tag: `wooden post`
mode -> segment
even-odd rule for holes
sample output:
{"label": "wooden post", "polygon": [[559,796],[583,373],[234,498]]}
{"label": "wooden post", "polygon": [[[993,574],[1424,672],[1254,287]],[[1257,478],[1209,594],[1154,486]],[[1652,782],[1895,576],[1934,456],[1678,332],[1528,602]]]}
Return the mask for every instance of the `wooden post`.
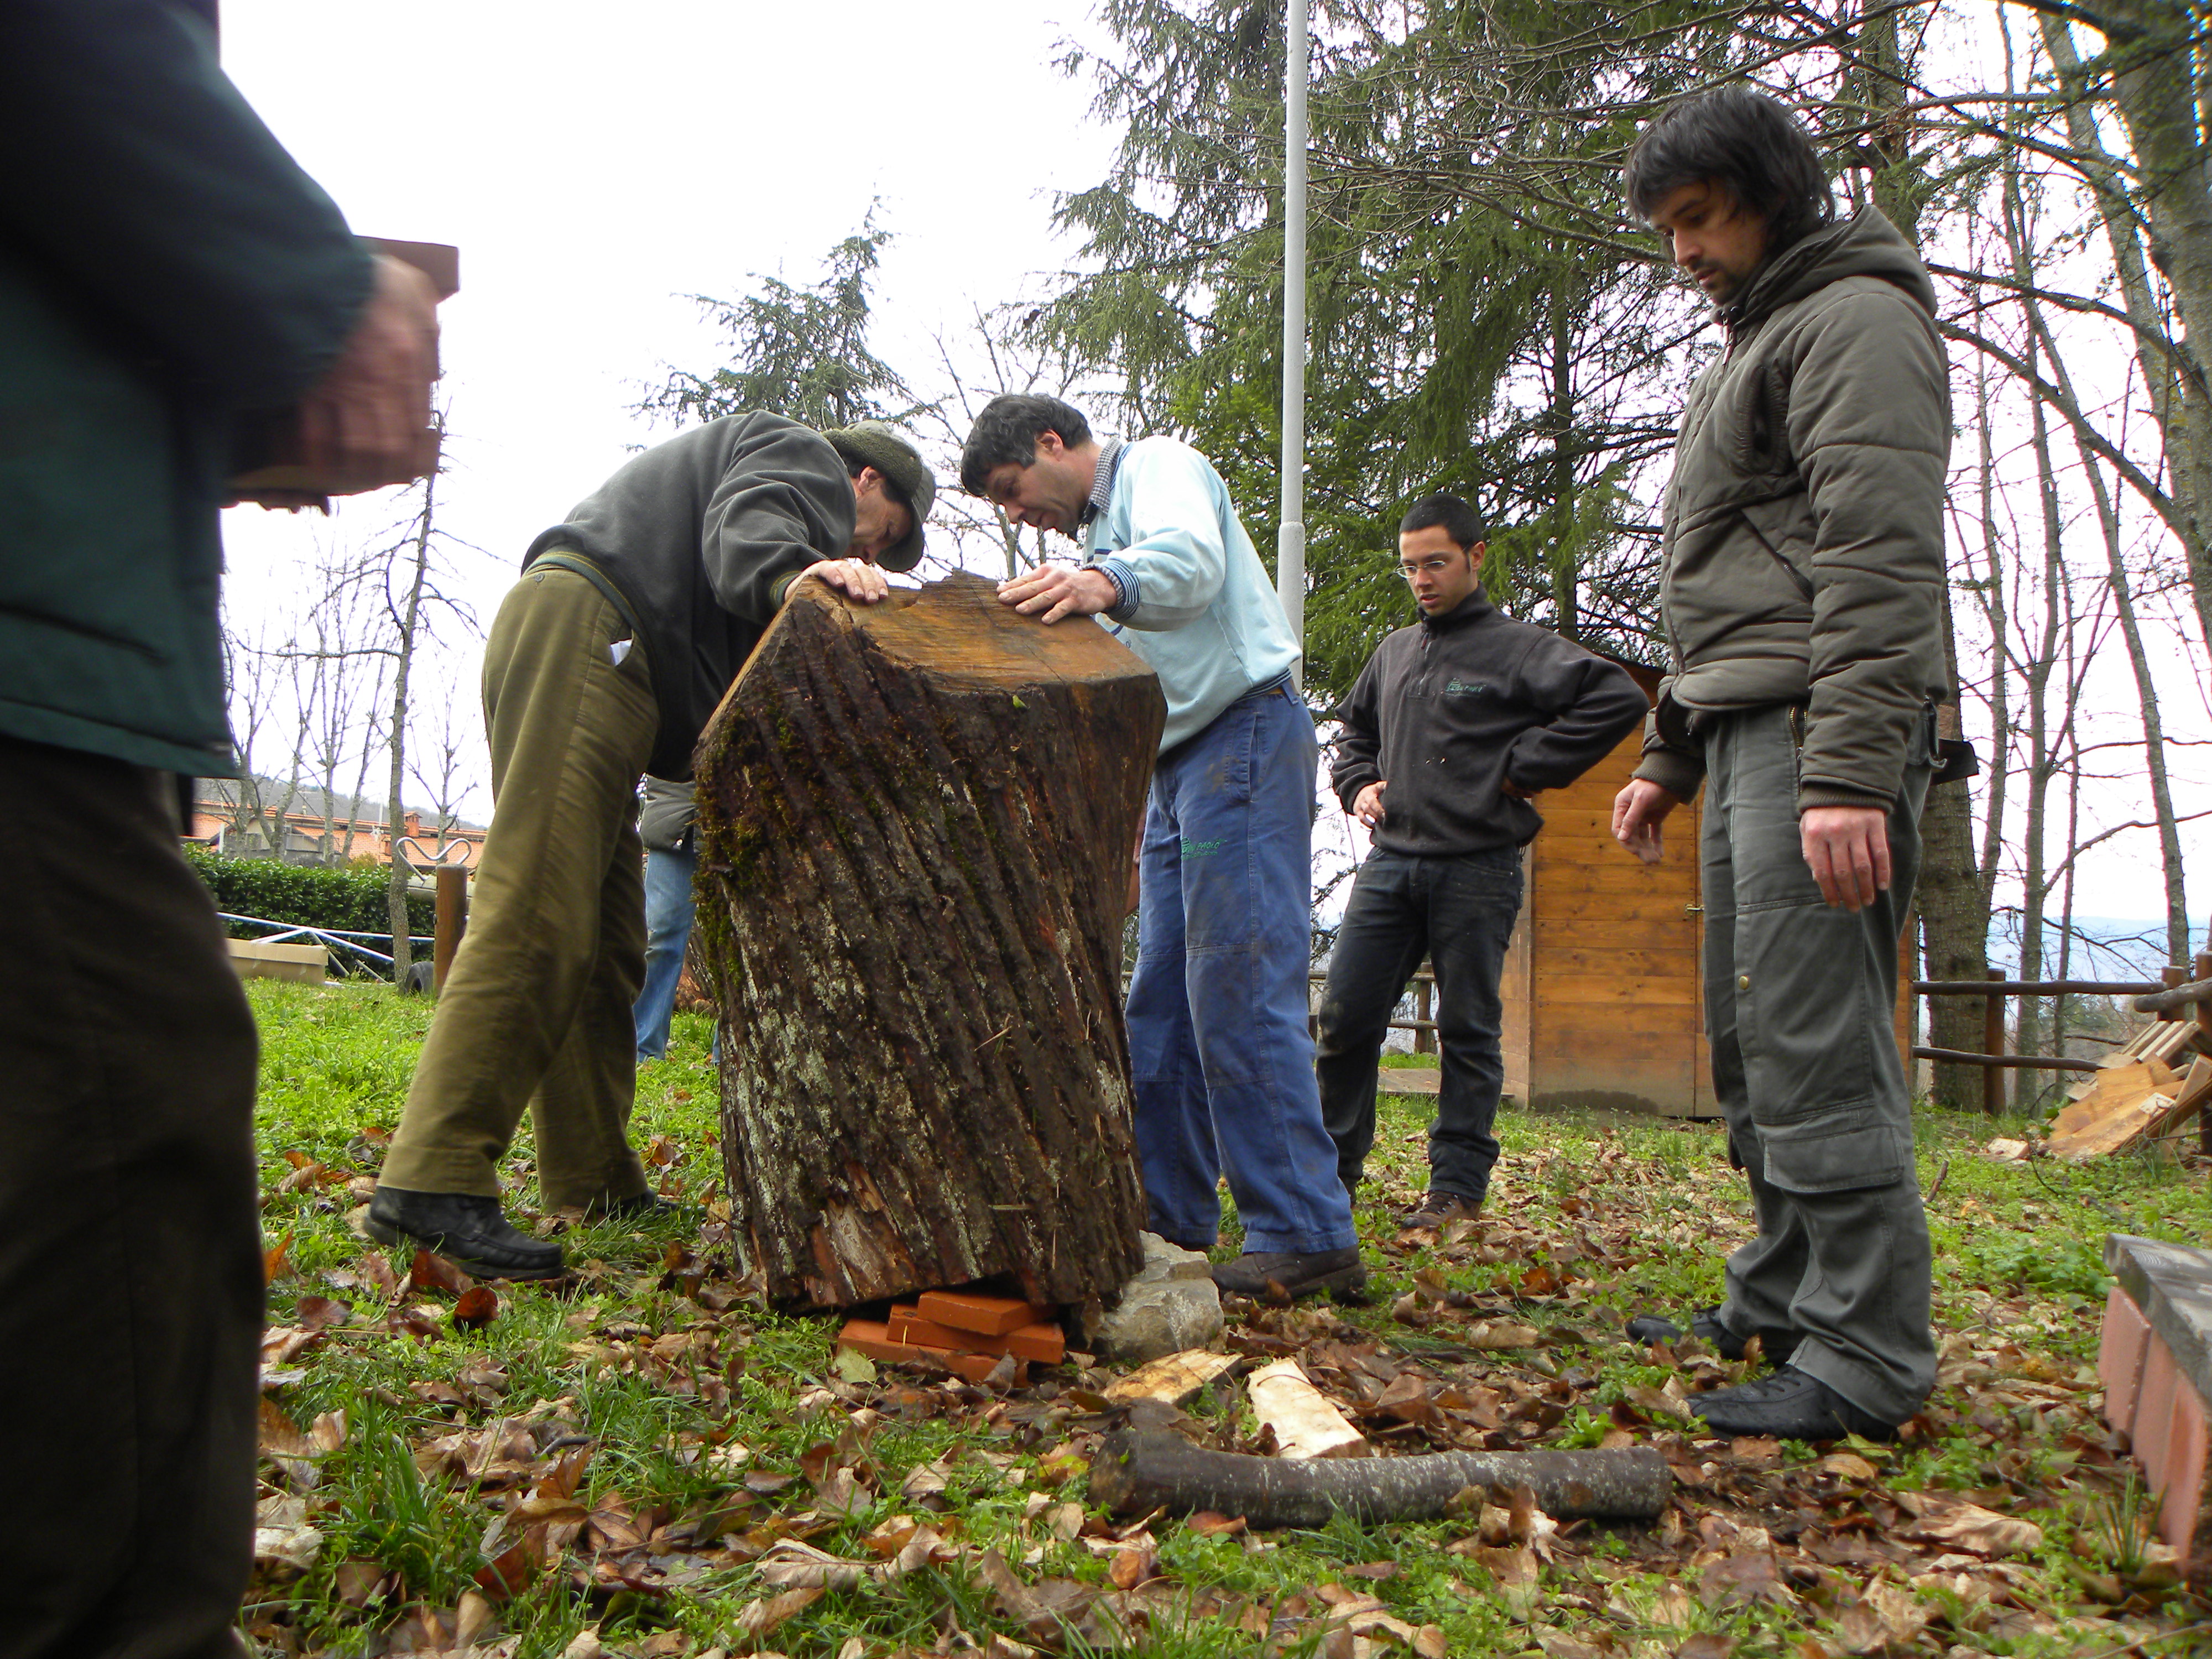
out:
{"label": "wooden post", "polygon": [[469,871],[464,866],[440,863],[434,869],[435,896],[432,989],[441,991],[467,926]]}
{"label": "wooden post", "polygon": [[1005,1274],[1030,1302],[1069,1304],[1120,1287],[1141,1265],[1142,1195],[1118,971],[1126,906],[1127,851],[1136,835],[1166,708],[1154,674],[1104,630],[1077,618],[1050,628],[998,602],[992,584],[964,573],[871,606],[851,605],[818,581],[799,581],[716,712],[696,751],[700,847],[697,923],[720,1004],[723,1151],[736,1251],[775,1304],[835,1308]]}
{"label": "wooden post", "polygon": [[[2005,1051],[2005,1000],[2000,993],[1991,992],[1986,999],[1983,1051],[1993,1056],[2002,1055]],[[2005,1105],[2004,1069],[1993,1066],[1983,1067],[1984,1114],[1993,1117],[2002,1115]],[[2006,976],[2002,969],[1985,970],[1985,979],[2002,982]]]}
{"label": "wooden post", "polygon": [[[2200,1046],[2212,1053],[2212,998],[2196,1003],[2196,1018],[2201,1032],[2197,1041]],[[2208,1157],[2212,1157],[2212,1112],[2199,1111],[2198,1116],[2200,1151]],[[2197,953],[2194,958],[2193,973],[2198,981],[2212,977],[2212,951]]]}
{"label": "wooden post", "polygon": [[[2162,983],[2168,988],[2190,982],[2189,969],[2177,963],[2163,968],[2160,971]],[[2160,1023],[2178,1022],[2189,1017],[2185,1006],[2160,1010],[2154,1018]]]}
{"label": "wooden post", "polygon": [[[1416,976],[1416,1019],[1425,1023],[1432,1020],[1433,979]],[[1436,1049],[1434,1033],[1431,1030],[1417,1028],[1414,1033],[1413,1052],[1418,1054],[1425,1054]],[[1432,970],[1425,963],[1419,972],[1432,975]]]}

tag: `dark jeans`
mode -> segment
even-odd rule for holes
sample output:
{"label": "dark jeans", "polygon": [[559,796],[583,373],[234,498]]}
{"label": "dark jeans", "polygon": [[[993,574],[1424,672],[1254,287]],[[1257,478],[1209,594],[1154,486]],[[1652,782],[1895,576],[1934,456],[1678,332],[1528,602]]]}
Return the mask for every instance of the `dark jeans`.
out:
{"label": "dark jeans", "polygon": [[1310,714],[1288,690],[1270,688],[1240,698],[1198,734],[1161,757],[1153,775],[1141,854],[1139,957],[1127,1005],[1136,1133],[1152,1231],[1186,1245],[1211,1244],[1219,1223],[1218,1179],[1226,1174],[1249,1251],[1307,1253],[1348,1248],[1358,1242],[1348,1204],[1333,1177],[1331,1143],[1322,1127],[1306,1016],[1311,881],[1310,844],[1317,753]]}
{"label": "dark jeans", "polygon": [[252,1121],[257,1050],[255,1028],[206,892],[179,855],[173,777],[102,757],[0,737],[0,863],[10,878],[0,939],[0,1486],[13,1499],[1,1511],[0,1655],[8,1659],[230,1659],[240,1650],[231,1630],[251,1564],[263,1279]]}
{"label": "dark jeans", "polygon": [[1503,1079],[1499,983],[1504,959],[1523,896],[1519,850],[1507,848],[1456,856],[1411,856],[1376,848],[1362,865],[1335,941],[1318,1016],[1317,1073],[1326,1125],[1337,1147],[1339,1173],[1347,1194],[1356,1191],[1376,1131],[1376,1067],[1393,1010],[1425,956],[1433,960],[1443,1082],[1429,1138],[1430,1189],[1479,1201],[1485,1196],[1499,1148],[1492,1132]]}
{"label": "dark jeans", "polygon": [[1929,733],[1917,737],[1887,823],[1893,884],[1857,913],[1827,907],[1803,858],[1796,802],[1797,754],[1787,704],[1709,717],[1701,725],[1707,775],[1702,833],[1705,988],[1715,1092],[1753,1195],[1758,1235],[1729,1257],[1721,1319],[1740,1334],[1779,1327],[1804,1333],[1792,1362],[1868,1412],[1893,1424],[1911,1416],[1933,1388],[1937,1358],[1929,1324],[1932,1254],[1915,1164],[1910,1087],[1893,1030],[1899,941],[1921,857],[1919,820],[1935,760]]}

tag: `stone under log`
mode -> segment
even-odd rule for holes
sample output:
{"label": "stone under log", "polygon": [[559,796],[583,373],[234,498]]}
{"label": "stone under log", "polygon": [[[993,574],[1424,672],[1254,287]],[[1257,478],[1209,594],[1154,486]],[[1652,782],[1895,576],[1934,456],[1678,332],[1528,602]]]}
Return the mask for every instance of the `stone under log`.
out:
{"label": "stone under log", "polygon": [[1140,1266],[1144,1215],[1118,975],[1129,866],[1165,708],[1155,677],[1136,656],[1087,619],[1045,626],[998,603],[991,583],[963,574],[867,608],[814,581],[801,581],[717,710],[698,748],[699,927],[720,1013],[723,1155],[737,1238],[775,1304],[793,1309],[839,1307],[1003,1276],[1033,1304],[1070,1304],[1115,1290]]}

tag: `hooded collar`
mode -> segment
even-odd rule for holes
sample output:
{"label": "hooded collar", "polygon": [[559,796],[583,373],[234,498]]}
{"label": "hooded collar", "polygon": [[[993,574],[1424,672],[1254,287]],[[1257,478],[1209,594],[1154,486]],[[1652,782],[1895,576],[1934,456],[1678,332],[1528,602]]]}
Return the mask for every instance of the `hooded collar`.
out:
{"label": "hooded collar", "polygon": [[1903,289],[1932,317],[1936,308],[1936,293],[1923,262],[1906,239],[1877,208],[1866,207],[1845,220],[1803,237],[1755,271],[1737,298],[1717,308],[1717,315],[1733,336],[1817,289],[1849,276],[1875,276]]}

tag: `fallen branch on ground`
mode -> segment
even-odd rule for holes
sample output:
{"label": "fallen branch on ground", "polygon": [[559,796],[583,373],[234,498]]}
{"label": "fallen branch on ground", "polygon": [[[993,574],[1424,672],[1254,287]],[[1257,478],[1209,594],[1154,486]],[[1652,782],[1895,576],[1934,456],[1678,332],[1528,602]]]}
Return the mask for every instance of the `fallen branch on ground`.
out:
{"label": "fallen branch on ground", "polygon": [[1662,1510],[1672,1492],[1672,1474],[1661,1452],[1649,1446],[1603,1451],[1455,1452],[1389,1458],[1288,1461],[1201,1449],[1169,1432],[1124,1431],[1109,1436],[1091,1464],[1091,1492],[1116,1514],[1210,1511],[1243,1517],[1255,1528],[1322,1526],[1340,1511],[1366,1523],[1431,1520],[1446,1515],[1462,1491],[1527,1486],[1534,1490],[1539,1508],[1558,1519],[1652,1519]]}

